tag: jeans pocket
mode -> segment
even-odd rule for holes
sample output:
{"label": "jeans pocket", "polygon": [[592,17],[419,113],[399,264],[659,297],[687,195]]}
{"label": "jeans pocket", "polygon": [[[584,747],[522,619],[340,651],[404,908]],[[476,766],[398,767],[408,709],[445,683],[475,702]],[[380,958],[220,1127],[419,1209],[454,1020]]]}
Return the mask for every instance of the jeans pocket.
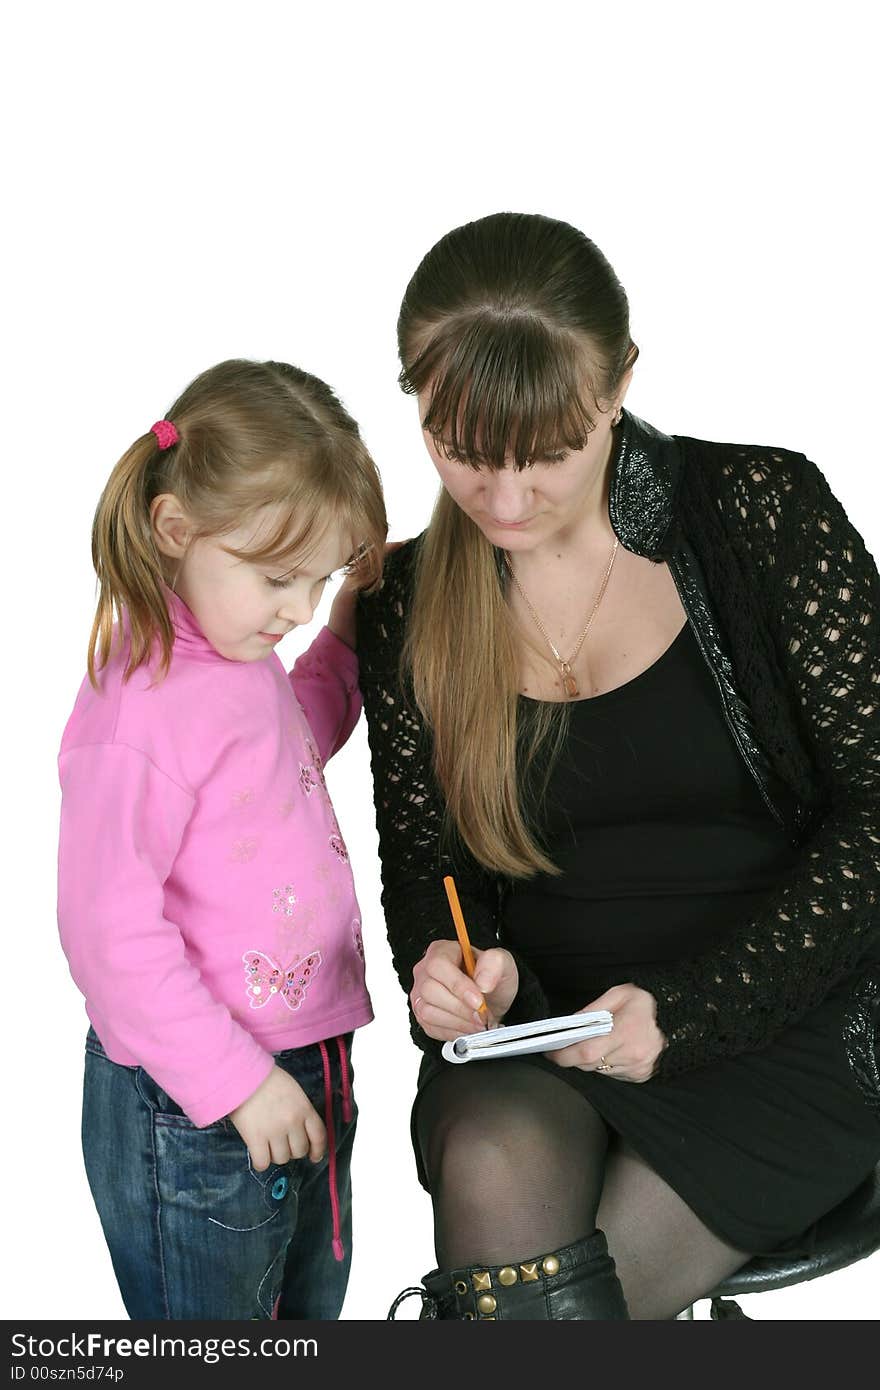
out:
{"label": "jeans pocket", "polygon": [[183,1129],[208,1132],[221,1132],[235,1130],[226,1116],[206,1126],[196,1126],[179,1105],[158,1084],[141,1066],[134,1070],[136,1090],[144,1103],[162,1124]]}
{"label": "jeans pocket", "polygon": [[254,1168],[248,1148],[228,1116],[206,1126],[197,1126],[142,1067],[134,1072],[135,1090],[151,1114],[156,1154],[161,1170],[161,1185],[167,1185],[167,1199],[179,1207],[206,1211],[209,1220],[230,1230],[247,1231],[263,1225],[267,1218],[276,1218],[288,1198],[295,1198],[294,1165],[272,1163],[261,1172]]}
{"label": "jeans pocket", "polygon": [[85,1048],[86,1052],[110,1060],[107,1055],[93,1027],[90,1026],[87,1033],[85,1044]]}

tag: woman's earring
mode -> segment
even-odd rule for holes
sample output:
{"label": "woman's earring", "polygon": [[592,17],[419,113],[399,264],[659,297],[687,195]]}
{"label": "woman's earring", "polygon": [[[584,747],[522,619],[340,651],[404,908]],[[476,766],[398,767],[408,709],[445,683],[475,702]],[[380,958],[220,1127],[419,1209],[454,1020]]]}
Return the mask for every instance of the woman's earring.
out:
{"label": "woman's earring", "polygon": [[619,406],[615,415],[613,419],[612,424],[614,426],[618,425],[621,421],[623,412],[622,406]]}

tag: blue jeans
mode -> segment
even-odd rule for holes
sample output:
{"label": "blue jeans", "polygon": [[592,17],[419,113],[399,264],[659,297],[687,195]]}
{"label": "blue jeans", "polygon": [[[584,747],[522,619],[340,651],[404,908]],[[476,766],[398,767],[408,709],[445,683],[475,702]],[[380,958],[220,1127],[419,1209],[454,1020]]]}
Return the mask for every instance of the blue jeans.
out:
{"label": "blue jeans", "polygon": [[[342,1113],[340,1063],[336,1043],[329,1042],[343,1261],[334,1259],[327,1156],[316,1166],[307,1158],[255,1172],[245,1144],[228,1117],[199,1130],[143,1069],[112,1063],[91,1028],[86,1043],[83,1119],[83,1148],[86,1170],[125,1306],[131,1319],[269,1319],[278,1298],[278,1318],[337,1320],[348,1283],[351,1254],[350,1161],[358,1111],[352,1097],[352,1120],[345,1122]],[[301,1086],[324,1118],[324,1072],[318,1044],[277,1053],[276,1060]]]}

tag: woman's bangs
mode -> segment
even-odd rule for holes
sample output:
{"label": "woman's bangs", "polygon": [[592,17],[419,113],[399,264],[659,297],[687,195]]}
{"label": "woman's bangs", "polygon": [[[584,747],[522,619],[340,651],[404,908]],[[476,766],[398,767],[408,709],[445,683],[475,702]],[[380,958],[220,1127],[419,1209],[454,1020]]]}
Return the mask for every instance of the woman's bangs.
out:
{"label": "woman's bangs", "polygon": [[418,392],[428,386],[432,395],[422,425],[444,453],[471,465],[501,469],[510,457],[519,469],[533,462],[553,461],[565,453],[582,449],[595,424],[595,405],[586,355],[571,335],[554,333],[524,315],[488,322],[478,318],[450,341],[442,342],[443,331],[434,337],[407,372],[405,389]]}

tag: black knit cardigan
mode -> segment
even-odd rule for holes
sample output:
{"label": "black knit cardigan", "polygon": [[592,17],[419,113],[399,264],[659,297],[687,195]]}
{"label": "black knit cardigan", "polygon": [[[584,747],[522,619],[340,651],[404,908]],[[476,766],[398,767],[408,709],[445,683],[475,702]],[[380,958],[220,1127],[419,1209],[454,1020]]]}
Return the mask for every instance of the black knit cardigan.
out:
{"label": "black knit cardigan", "polygon": [[[878,637],[880,582],[875,564],[819,470],[803,456],[775,448],[716,444],[680,437],[667,441],[677,454],[675,484],[657,474],[643,498],[667,487],[669,521],[653,559],[672,557],[683,542],[698,564],[736,682],[772,774],[790,793],[792,840],[800,846],[797,861],[740,927],[702,955],[637,973],[630,980],[655,996],[658,1025],[668,1041],[656,1073],[661,1079],[765,1044],[817,1002],[872,951],[880,938],[880,643]],[[454,872],[473,943],[482,948],[497,944],[505,881],[487,872],[461,847],[450,856],[440,847],[445,806],[432,769],[431,738],[416,708],[408,679],[400,682],[400,656],[412,594],[417,538],[388,557],[382,590],[358,603],[358,644],[373,771],[386,921],[394,963],[405,992],[412,989],[412,971],[432,939],[454,936],[441,877]],[[520,989],[508,1020],[542,1017],[549,1009],[539,981],[519,957]],[[861,1081],[876,1082],[876,1055],[864,1053],[878,996],[862,992]],[[438,1051],[411,1016],[413,1040],[429,1054]]]}

